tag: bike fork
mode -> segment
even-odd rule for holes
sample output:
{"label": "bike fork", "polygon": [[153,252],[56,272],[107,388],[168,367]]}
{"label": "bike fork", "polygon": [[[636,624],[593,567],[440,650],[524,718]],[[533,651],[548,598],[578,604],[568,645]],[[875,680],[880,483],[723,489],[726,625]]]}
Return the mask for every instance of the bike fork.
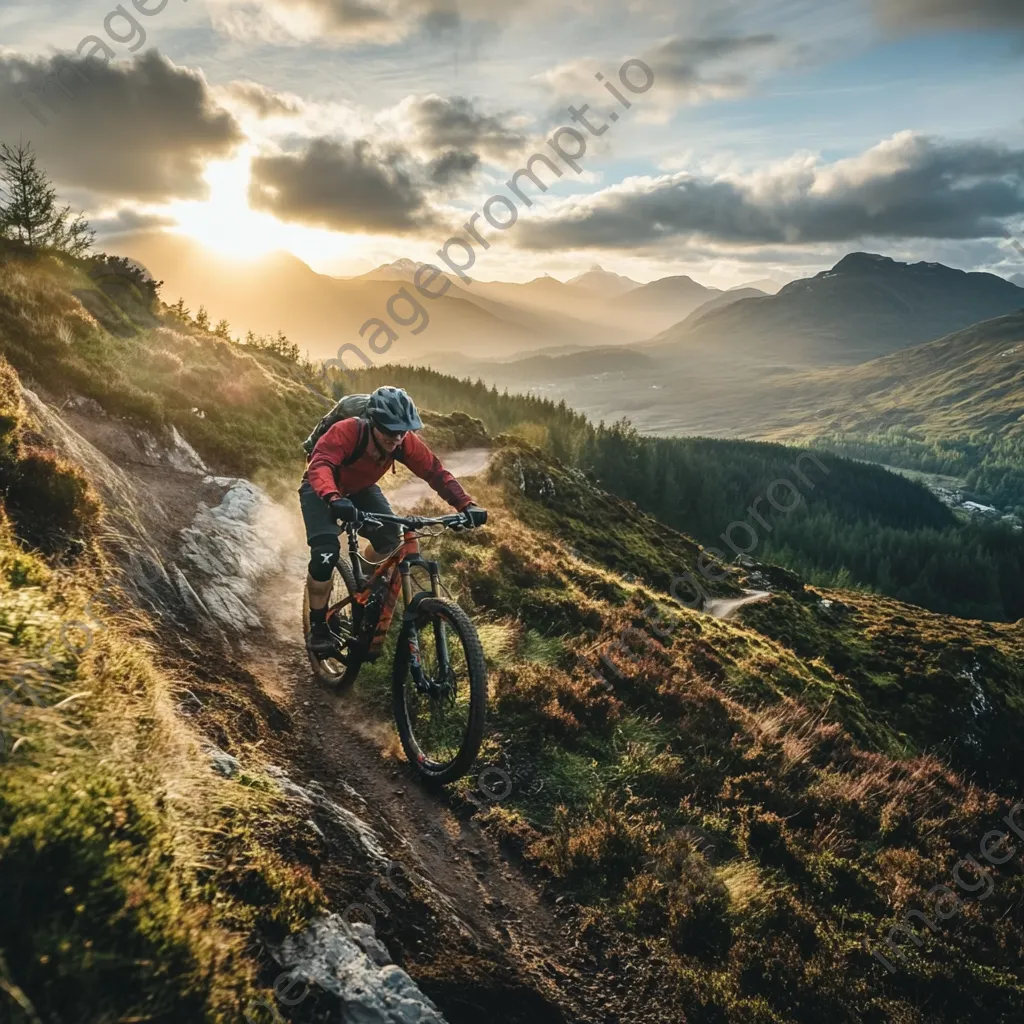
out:
{"label": "bike fork", "polygon": [[[410,657],[410,671],[417,689],[423,692],[429,692],[437,683],[428,681],[423,673],[419,642],[419,632],[413,620],[405,640],[408,644]],[[442,618],[435,618],[433,624],[438,665],[437,670],[438,679],[447,682],[450,672],[450,659],[445,626]],[[436,563],[428,563],[432,595],[436,597],[440,596],[440,580]],[[413,599],[411,577],[406,567],[402,580],[404,601],[407,609]]]}
{"label": "bike fork", "polygon": [[[434,621],[435,641],[438,659],[438,678],[447,684],[450,674],[450,659],[447,641],[446,627],[443,619],[439,616]],[[440,597],[440,580],[437,562],[430,562],[429,569],[433,597]]]}

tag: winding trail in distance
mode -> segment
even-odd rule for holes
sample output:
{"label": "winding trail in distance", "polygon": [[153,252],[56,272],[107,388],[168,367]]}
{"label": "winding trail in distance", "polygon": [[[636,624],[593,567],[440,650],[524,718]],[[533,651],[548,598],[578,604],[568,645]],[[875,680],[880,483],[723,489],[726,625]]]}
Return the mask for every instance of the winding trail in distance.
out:
{"label": "winding trail in distance", "polygon": [[[441,460],[448,471],[456,478],[473,476],[485,470],[490,462],[492,451],[487,448],[467,448],[445,455]],[[434,494],[427,483],[414,476],[386,494],[393,507],[399,511],[406,511],[421,500]]]}
{"label": "winding trail in distance", "polygon": [[736,598],[718,598],[707,602],[703,609],[704,613],[724,620],[734,619],[739,609],[746,605],[762,601],[770,597],[771,593],[767,591],[745,591],[743,596]]}

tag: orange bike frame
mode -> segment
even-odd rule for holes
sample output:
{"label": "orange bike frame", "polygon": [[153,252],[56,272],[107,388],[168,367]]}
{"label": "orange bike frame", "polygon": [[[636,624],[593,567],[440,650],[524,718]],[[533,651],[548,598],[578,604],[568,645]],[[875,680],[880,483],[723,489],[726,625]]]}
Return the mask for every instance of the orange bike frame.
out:
{"label": "orange bike frame", "polygon": [[401,544],[367,578],[360,567],[359,542],[354,532],[349,535],[349,551],[358,588],[355,594],[330,608],[329,614],[337,613],[351,601],[366,607],[378,581],[387,577],[387,594],[376,629],[368,650],[371,655],[378,653],[382,648],[391,625],[399,593],[403,594],[403,601],[406,608],[412,603],[413,597],[410,570],[413,565],[422,565],[428,570],[431,580],[432,594],[437,597],[439,588],[438,563],[425,561],[420,554],[417,534],[411,530],[406,530]]}

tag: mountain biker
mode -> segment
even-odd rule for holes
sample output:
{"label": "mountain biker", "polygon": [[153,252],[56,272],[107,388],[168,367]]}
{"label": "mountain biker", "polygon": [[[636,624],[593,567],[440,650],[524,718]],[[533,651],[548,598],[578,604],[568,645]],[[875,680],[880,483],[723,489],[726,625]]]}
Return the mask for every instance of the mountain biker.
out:
{"label": "mountain biker", "polygon": [[[384,386],[371,393],[364,415],[340,420],[328,428],[314,445],[299,491],[300,504],[311,554],[307,582],[310,613],[309,649],[316,654],[331,654],[337,645],[326,622],[326,610],[332,587],[333,572],[341,555],[339,520],[348,523],[356,522],[360,513],[391,514],[391,506],[376,482],[399,460],[458,511],[466,514],[466,527],[482,526],[487,520],[487,511],[479,507],[415,432],[423,426],[412,398],[401,388]],[[399,545],[401,537],[399,525],[389,523],[358,530],[371,544],[363,557],[375,562]]]}

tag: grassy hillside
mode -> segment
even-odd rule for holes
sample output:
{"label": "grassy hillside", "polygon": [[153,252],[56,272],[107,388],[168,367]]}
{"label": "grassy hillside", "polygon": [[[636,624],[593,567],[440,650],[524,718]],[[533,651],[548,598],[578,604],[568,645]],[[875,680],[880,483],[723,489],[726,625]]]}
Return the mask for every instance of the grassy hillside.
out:
{"label": "grassy hillside", "polygon": [[[807,377],[795,394],[794,420],[803,420],[804,425],[819,423],[834,431],[858,434],[896,429],[926,437],[953,439],[977,433],[1010,437],[1024,436],[1024,311],[971,325],[966,329],[913,348],[839,372],[821,372]],[[800,427],[795,426],[785,433],[795,437]],[[812,404],[818,409],[817,421],[811,410]]]}
{"label": "grassy hillside", "polygon": [[[0,362],[0,443],[3,453],[3,505],[0,509],[0,854],[0,896],[6,909],[0,928],[0,1017],[11,1022],[124,1020],[225,1022],[237,1020],[239,1008],[267,991],[251,942],[254,929],[287,933],[324,902],[324,893],[302,864],[301,842],[288,837],[294,826],[267,779],[250,777],[243,787],[212,774],[203,740],[177,711],[183,682],[154,656],[157,632],[128,604],[92,535],[98,504],[76,469],[25,443],[27,427],[11,368]],[[230,723],[248,706],[240,687],[225,703],[226,736],[239,740]],[[49,549],[50,559],[23,550],[30,543]],[[57,563],[73,559],[74,574],[57,572]]]}
{"label": "grassy hillside", "polygon": [[159,304],[128,281],[107,276],[97,262],[45,259],[28,261],[14,260],[0,264],[0,353],[17,369],[28,386],[41,386],[60,398],[71,392],[98,402],[107,412],[156,427],[176,427],[199,452],[228,470],[246,473],[298,463],[295,437],[303,438],[330,403],[318,378],[288,358],[234,344],[163,313],[158,320]]}
{"label": "grassy hillside", "polygon": [[[891,601],[789,584],[765,603],[748,607],[739,622],[723,622],[680,609],[658,585],[609,568],[621,555],[580,557],[587,522],[605,522],[605,513],[586,489],[562,496],[563,471],[532,449],[513,444],[494,463],[488,484],[473,489],[494,511],[488,531],[441,543],[447,573],[479,623],[495,681],[487,759],[513,779],[512,797],[476,814],[574,912],[579,939],[608,985],[628,984],[646,992],[652,1008],[671,1006],[687,1021],[754,1022],[1016,1020],[1024,1010],[1024,928],[1013,909],[1024,893],[1018,860],[992,870],[993,895],[982,904],[965,895],[962,919],[946,921],[932,934],[914,919],[910,930],[924,934],[920,950],[897,931],[894,952],[883,941],[912,907],[934,915],[928,889],[950,881],[950,871],[1010,809],[1023,781],[1012,753],[1024,718],[1024,637],[1019,628],[950,620]],[[390,694],[387,671],[376,671],[361,685],[360,700],[383,715]],[[555,485],[522,485],[524,467]],[[890,974],[875,950],[898,965]]]}
{"label": "grassy hillside", "polygon": [[789,441],[806,440],[840,453],[915,470],[961,478],[972,497],[1024,516],[1024,312],[984,322],[927,344],[838,373],[819,373],[797,381],[789,390],[786,424],[772,430],[772,436]]}

